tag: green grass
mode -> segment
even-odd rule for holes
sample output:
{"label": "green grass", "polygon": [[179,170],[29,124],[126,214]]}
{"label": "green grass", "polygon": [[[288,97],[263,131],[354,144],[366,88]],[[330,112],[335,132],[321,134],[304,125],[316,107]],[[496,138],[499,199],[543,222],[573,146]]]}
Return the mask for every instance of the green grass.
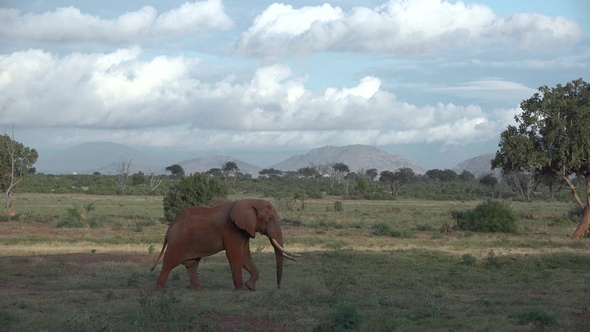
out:
{"label": "green grass", "polygon": [[[351,329],[362,331],[487,331],[585,331],[590,323],[590,312],[587,308],[590,291],[590,241],[586,239],[575,241],[568,239],[576,223],[554,221],[568,214],[571,204],[551,202],[510,202],[511,207],[521,216],[521,226],[517,234],[498,234],[455,231],[440,233],[444,225],[452,222],[449,211],[475,208],[481,201],[454,202],[406,200],[388,201],[342,201],[342,210],[334,209],[334,198],[307,201],[304,211],[279,211],[291,224],[282,226],[287,249],[303,254],[297,262],[286,261],[281,290],[276,289],[274,258],[268,239],[260,235],[251,241],[252,253],[261,273],[256,292],[234,292],[228,264],[224,254],[204,258],[198,270],[205,292],[196,293],[188,290],[188,276],[183,266],[173,270],[165,292],[152,292],[160,267],[150,274],[149,269],[160,250],[166,227],[158,221],[162,216],[161,197],[20,194],[15,196],[15,209],[26,212],[27,218],[0,224],[0,331],[42,330],[79,331],[168,331],[172,330],[233,331],[333,331]],[[99,220],[84,228],[57,228],[58,224],[74,205],[94,204],[87,221]],[[386,225],[384,237],[374,233],[374,224]]]}

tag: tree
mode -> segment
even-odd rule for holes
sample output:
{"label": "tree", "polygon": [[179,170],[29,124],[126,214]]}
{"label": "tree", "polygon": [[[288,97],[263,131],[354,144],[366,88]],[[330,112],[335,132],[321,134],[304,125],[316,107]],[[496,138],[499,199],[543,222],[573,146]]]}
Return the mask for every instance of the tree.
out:
{"label": "tree", "polygon": [[221,171],[225,180],[231,176],[236,174],[239,170],[237,163],[232,161],[228,161],[222,165]]}
{"label": "tree", "polygon": [[177,178],[177,177],[181,177],[185,175],[185,172],[181,166],[177,164],[173,164],[173,165],[166,167],[165,170],[166,171],[171,173],[172,177]]}
{"label": "tree", "polygon": [[145,174],[141,171],[138,172],[131,175],[131,182],[133,186],[141,186],[145,184],[147,180]]}
{"label": "tree", "polygon": [[527,172],[516,171],[512,172],[507,172],[502,174],[504,182],[512,191],[516,196],[522,199],[530,200],[530,195],[539,182],[537,177]]}
{"label": "tree", "polygon": [[489,189],[491,197],[494,198],[495,189],[498,183],[498,179],[492,174],[491,173],[485,175],[480,178],[479,182],[483,185]]}
{"label": "tree", "polygon": [[367,178],[372,181],[374,181],[377,177],[379,174],[377,169],[373,168],[366,170],[364,173]]}
{"label": "tree", "polygon": [[283,172],[280,170],[279,170],[272,168],[268,168],[260,171],[259,170],[259,175],[263,177],[270,178],[278,178],[282,176]]}
{"label": "tree", "polygon": [[149,181],[150,179],[150,193],[154,194],[156,190],[163,180],[160,176],[156,176],[150,169]]}
{"label": "tree", "polygon": [[345,181],[346,176],[350,171],[349,166],[343,163],[339,162],[330,165],[329,173],[328,173],[331,179],[331,184],[333,185],[335,183],[341,184]]}
{"label": "tree", "polygon": [[37,161],[38,155],[37,150],[25,146],[21,143],[14,140],[13,137],[9,136],[5,133],[0,138],[0,188],[5,194],[5,206],[6,216],[9,218],[15,215],[12,200],[12,192],[15,187],[23,178],[28,172],[29,168]]}
{"label": "tree", "polygon": [[183,209],[190,206],[208,205],[212,203],[215,198],[226,198],[228,194],[228,189],[225,183],[218,178],[210,176],[204,173],[196,173],[183,178],[172,186],[171,186],[163,200],[164,217],[166,223],[171,223],[177,214]]}
{"label": "tree", "polygon": [[379,181],[386,183],[390,186],[391,191],[392,195],[396,196],[399,195],[402,187],[413,180],[415,174],[413,170],[409,168],[400,168],[394,172],[388,171],[381,171]]}
{"label": "tree", "polygon": [[301,177],[306,178],[316,178],[320,176],[319,172],[318,171],[315,167],[308,166],[308,167],[301,168],[297,170],[297,174]]}
{"label": "tree", "polygon": [[458,176],[454,170],[448,169],[443,170],[437,169],[431,169],[433,170],[428,170],[425,174],[427,177],[435,181],[448,181],[448,182],[456,180]]}
{"label": "tree", "polygon": [[124,158],[121,158],[121,160],[117,167],[116,172],[117,193],[122,194],[125,192],[126,187],[129,176],[131,165],[131,160],[128,160]]}
{"label": "tree", "polygon": [[[543,86],[530,98],[519,104],[522,111],[519,115],[515,116],[516,126],[509,125],[506,130],[501,133],[499,146],[500,148],[491,162],[492,168],[501,168],[502,172],[524,171],[539,175],[554,175],[559,177],[568,185],[574,199],[583,212],[582,218],[575,231],[572,235],[572,239],[578,239],[588,232],[588,226],[590,222],[590,209],[588,205],[590,198],[590,85],[579,78],[563,86],[559,85],[553,88]],[[586,202],[584,203],[578,193],[577,186],[570,180],[574,175],[586,179]]]}

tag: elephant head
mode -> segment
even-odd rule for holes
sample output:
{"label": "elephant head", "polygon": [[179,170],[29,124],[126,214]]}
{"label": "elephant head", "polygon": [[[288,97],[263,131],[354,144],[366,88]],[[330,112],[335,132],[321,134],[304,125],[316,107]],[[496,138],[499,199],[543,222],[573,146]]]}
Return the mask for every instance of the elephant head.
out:
{"label": "elephant head", "polygon": [[230,217],[238,227],[248,233],[251,238],[255,238],[256,232],[267,236],[270,240],[275,252],[277,268],[277,287],[280,288],[283,268],[283,257],[293,260],[300,255],[288,252],[284,248],[282,234],[280,226],[280,218],[272,205],[268,201],[251,199],[239,201],[235,204],[230,213]]}

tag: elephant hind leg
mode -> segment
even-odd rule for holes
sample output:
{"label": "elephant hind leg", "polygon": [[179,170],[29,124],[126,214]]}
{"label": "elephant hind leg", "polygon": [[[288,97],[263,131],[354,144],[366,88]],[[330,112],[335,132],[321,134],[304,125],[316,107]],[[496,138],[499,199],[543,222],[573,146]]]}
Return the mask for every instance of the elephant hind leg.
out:
{"label": "elephant hind leg", "polygon": [[172,269],[173,268],[168,267],[165,265],[163,265],[162,269],[156,283],[156,290],[162,289],[166,288],[166,284],[168,276]]}
{"label": "elephant hind leg", "polygon": [[166,283],[170,272],[182,262],[182,256],[178,254],[176,250],[174,250],[169,246],[164,255],[162,267],[161,271],[156,284],[156,289],[161,289],[166,288]]}
{"label": "elephant hind leg", "polygon": [[186,268],[189,275],[190,284],[190,288],[196,291],[201,291],[202,287],[198,278],[197,272],[197,268],[199,264],[201,258],[197,258],[197,259],[185,261],[183,264]]}

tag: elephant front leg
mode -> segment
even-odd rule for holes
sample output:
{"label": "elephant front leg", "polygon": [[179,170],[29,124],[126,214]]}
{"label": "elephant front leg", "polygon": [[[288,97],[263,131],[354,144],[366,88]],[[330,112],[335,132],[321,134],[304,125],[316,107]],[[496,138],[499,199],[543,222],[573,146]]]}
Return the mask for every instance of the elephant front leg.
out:
{"label": "elephant front leg", "polygon": [[203,290],[197,275],[197,268],[199,264],[201,258],[197,258],[197,259],[186,261],[183,264],[186,268],[189,275],[190,284],[190,288],[196,291],[201,291]]}
{"label": "elephant front leg", "polygon": [[228,251],[226,248],[226,254],[229,261],[233,280],[234,286],[237,291],[243,289],[243,278],[242,274],[243,260],[243,252],[239,251],[240,252]]}
{"label": "elephant front leg", "polygon": [[243,268],[250,274],[250,278],[245,282],[245,286],[249,289],[253,291],[255,290],[255,284],[259,277],[259,273],[257,268],[253,261],[249,247],[249,243],[246,243],[244,250],[244,261]]}

